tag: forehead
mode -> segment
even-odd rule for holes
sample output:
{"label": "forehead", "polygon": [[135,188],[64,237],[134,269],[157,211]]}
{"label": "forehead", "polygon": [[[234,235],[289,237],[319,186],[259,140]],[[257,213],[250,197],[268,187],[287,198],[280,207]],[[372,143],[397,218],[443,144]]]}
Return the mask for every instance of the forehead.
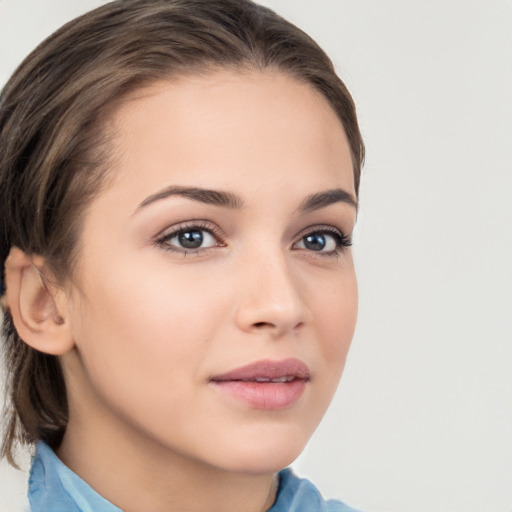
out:
{"label": "forehead", "polygon": [[[290,172],[305,182],[312,178],[322,188],[320,181],[343,181],[343,187],[353,192],[352,159],[342,124],[327,100],[310,85],[276,71],[234,71],[223,70],[200,75],[186,76],[166,81],[161,81],[136,92],[120,106],[113,119],[114,131],[115,173],[122,181],[138,178],[138,192],[145,188],[168,185],[172,182],[199,184],[206,181],[210,185],[227,189],[239,185],[252,185],[270,175],[276,185],[277,176],[282,176],[284,186],[289,186]],[[329,188],[333,183],[326,183],[324,188]]]}

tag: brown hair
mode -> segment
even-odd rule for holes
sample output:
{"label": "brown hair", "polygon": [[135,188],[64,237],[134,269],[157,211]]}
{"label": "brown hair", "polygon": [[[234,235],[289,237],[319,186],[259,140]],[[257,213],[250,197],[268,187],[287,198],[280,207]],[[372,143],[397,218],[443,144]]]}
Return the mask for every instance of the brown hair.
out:
{"label": "brown hair", "polygon": [[[0,259],[2,291],[4,287],[4,264],[11,248],[17,246],[26,253],[42,255],[54,275],[60,278],[69,277],[77,251],[81,212],[105,183],[109,158],[104,120],[126,94],[154,81],[216,67],[264,69],[273,68],[312,85],[327,99],[343,124],[352,153],[355,187],[357,193],[364,152],[353,101],[343,82],[338,78],[328,57],[309,36],[268,9],[247,0],[116,0],[67,23],[34,50],[20,66],[2,91],[0,98]],[[68,421],[66,389],[59,358],[33,350],[18,337],[9,312],[5,310],[3,325],[6,384],[6,428],[1,453],[13,464],[13,451],[17,442],[27,443],[42,439],[55,448],[60,443]]]}

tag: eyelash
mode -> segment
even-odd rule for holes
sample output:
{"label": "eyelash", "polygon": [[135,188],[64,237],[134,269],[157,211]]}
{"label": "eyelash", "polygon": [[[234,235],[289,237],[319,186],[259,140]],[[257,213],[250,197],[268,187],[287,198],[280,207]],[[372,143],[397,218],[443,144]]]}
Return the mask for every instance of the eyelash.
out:
{"label": "eyelash", "polygon": [[[219,229],[213,225],[203,222],[192,222],[177,226],[155,238],[155,244],[165,250],[182,254],[185,256],[189,254],[198,254],[213,248],[225,246],[222,235]],[[300,233],[298,239],[294,244],[304,241],[305,238],[312,235],[330,235],[334,240],[336,246],[334,250],[326,252],[303,249],[294,249],[297,250],[304,250],[309,252],[316,256],[325,257],[339,256],[344,250],[352,245],[352,236],[345,234],[336,228],[328,226],[312,226]],[[181,248],[169,244],[169,241],[175,237],[188,232],[205,232],[209,234],[216,240],[216,245],[207,247],[194,249]]]}
{"label": "eyelash", "polygon": [[204,222],[192,222],[179,225],[157,237],[155,240],[156,245],[157,245],[165,250],[182,254],[185,256],[189,254],[198,254],[212,248],[213,247],[208,247],[193,249],[180,248],[169,244],[170,240],[175,237],[188,232],[205,232],[211,235],[216,241],[215,247],[221,247],[225,246],[222,240],[222,235],[219,229],[214,226]]}
{"label": "eyelash", "polygon": [[324,226],[321,225],[309,227],[301,233],[299,235],[298,241],[294,243],[294,245],[303,240],[307,237],[313,235],[330,235],[334,239],[335,245],[334,250],[326,252],[322,251],[316,251],[310,250],[309,252],[316,256],[327,257],[339,256],[343,251],[352,246],[352,235],[343,233],[341,230],[331,226]]}

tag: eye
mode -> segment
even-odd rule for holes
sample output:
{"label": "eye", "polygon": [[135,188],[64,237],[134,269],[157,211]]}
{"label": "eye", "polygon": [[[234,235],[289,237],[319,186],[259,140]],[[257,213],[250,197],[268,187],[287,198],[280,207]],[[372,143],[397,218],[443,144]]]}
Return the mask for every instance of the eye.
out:
{"label": "eye", "polygon": [[350,235],[346,235],[334,228],[313,230],[301,238],[294,246],[295,249],[300,249],[328,255],[332,255],[341,251],[344,247],[348,247],[352,244]]}
{"label": "eye", "polygon": [[219,236],[215,234],[213,229],[200,225],[188,225],[175,228],[165,233],[155,241],[156,243],[166,249],[186,254],[192,252],[199,252],[202,250],[223,245]]}

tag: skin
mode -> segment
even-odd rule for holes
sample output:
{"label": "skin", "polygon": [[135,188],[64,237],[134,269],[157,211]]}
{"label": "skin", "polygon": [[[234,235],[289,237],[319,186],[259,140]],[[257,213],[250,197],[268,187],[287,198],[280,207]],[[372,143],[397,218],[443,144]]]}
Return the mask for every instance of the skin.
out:
{"label": "skin", "polygon": [[[62,343],[62,360],[69,393],[70,423],[57,455],[103,496],[125,511],[265,511],[275,499],[275,473],[292,462],[300,453],[326,411],[337,386],[353,334],[357,313],[357,286],[350,247],[333,250],[335,237],[326,234],[327,250],[316,251],[306,247],[303,236],[329,228],[351,235],[356,219],[356,207],[343,200],[313,210],[299,211],[308,196],[337,188],[355,196],[350,152],[342,125],[326,100],[311,87],[275,71],[233,72],[225,70],[158,83],[142,91],[121,106],[113,121],[114,180],[89,206],[84,219],[79,262],[71,283],[52,294],[56,317],[68,334],[68,344]],[[281,410],[259,410],[212,389],[210,377],[264,359],[277,360],[296,358],[308,365],[311,377],[299,401]],[[177,185],[226,191],[237,196],[242,208],[213,205],[178,195],[156,198],[160,192]],[[184,253],[176,237],[161,238],[177,227],[189,226],[195,222],[215,232],[215,237],[203,232],[205,248]]]}

